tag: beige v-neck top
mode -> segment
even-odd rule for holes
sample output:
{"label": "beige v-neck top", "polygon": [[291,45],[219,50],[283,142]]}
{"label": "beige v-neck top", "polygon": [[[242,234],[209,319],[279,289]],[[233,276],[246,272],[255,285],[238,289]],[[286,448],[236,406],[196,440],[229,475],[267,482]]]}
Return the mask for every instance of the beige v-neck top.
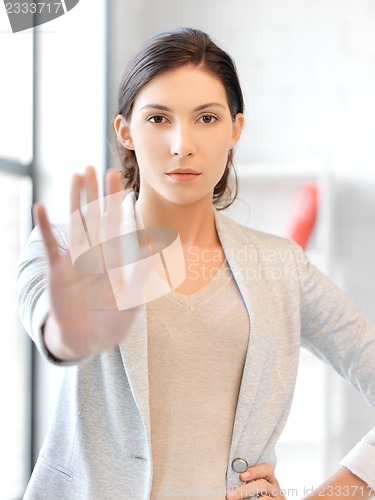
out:
{"label": "beige v-neck top", "polygon": [[185,295],[174,291],[147,304],[151,430],[151,439],[153,463],[153,477],[151,499],[180,499],[201,500],[205,498],[224,500],[226,491],[225,480],[234,420],[249,337],[250,325],[247,311],[227,261],[203,288],[191,295]]}

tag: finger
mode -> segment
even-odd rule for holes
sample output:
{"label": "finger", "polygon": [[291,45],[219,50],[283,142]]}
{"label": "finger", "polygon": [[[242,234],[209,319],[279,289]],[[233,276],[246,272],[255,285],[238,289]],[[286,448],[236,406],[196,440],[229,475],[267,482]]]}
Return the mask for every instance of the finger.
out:
{"label": "finger", "polygon": [[81,209],[81,198],[80,194],[81,186],[81,176],[78,174],[74,174],[72,177],[71,181],[70,194],[70,214],[72,214],[76,211],[80,211]]}
{"label": "finger", "polygon": [[[105,187],[105,191],[104,208],[105,212],[101,220],[102,228],[101,232],[102,252],[103,262],[106,269],[109,270],[120,268],[123,264],[120,241],[121,237],[120,233],[121,229],[121,210],[123,199],[123,191],[118,177],[118,173],[115,169],[111,169],[106,172],[104,181]],[[114,281],[122,283],[123,279],[120,276]]]}
{"label": "finger", "polygon": [[120,181],[118,176],[118,172],[112,169],[107,172],[105,180],[106,192],[106,205],[107,213],[106,236],[106,241],[120,235],[121,217],[121,208],[123,200],[123,192]]}
{"label": "finger", "polygon": [[49,263],[52,265],[60,258],[60,254],[57,242],[52,232],[50,224],[45,210],[43,206],[37,203],[38,204],[34,204],[32,211],[33,211],[33,216],[36,222],[40,229],[45,247]]}
{"label": "finger", "polygon": [[258,496],[256,489],[249,484],[242,484],[244,485],[239,485],[227,491],[226,496],[227,500],[236,500],[252,498],[257,498]]}
{"label": "finger", "polygon": [[98,185],[96,173],[95,168],[91,166],[87,166],[85,170],[84,180],[85,182],[85,186],[87,193],[87,203],[90,203],[98,199]]}
{"label": "finger", "polygon": [[249,467],[246,471],[239,476],[241,480],[246,481],[258,479],[262,478],[266,478],[268,480],[273,483],[275,481],[274,468],[271,464],[260,464],[253,466]]}
{"label": "finger", "polygon": [[113,168],[112,168],[107,171],[106,176],[106,191],[109,195],[110,194],[123,191],[124,188],[122,178],[122,173],[117,170]]}
{"label": "finger", "polygon": [[227,492],[227,498],[230,500],[236,500],[248,498],[259,497],[265,498],[272,497],[277,493],[275,486],[270,483],[264,479],[260,479],[255,481],[251,481],[248,483],[236,486]]}
{"label": "finger", "polygon": [[87,237],[87,232],[83,220],[81,208],[81,187],[84,182],[80,175],[74,174],[71,179],[70,196],[70,216],[68,228],[68,236],[69,248],[73,264],[79,256],[90,248],[90,243]]}
{"label": "finger", "polygon": [[83,182],[86,192],[86,209],[85,219],[87,230],[93,247],[99,243],[100,225],[100,215],[101,211],[98,196],[98,183],[95,169],[91,166],[86,168],[83,178]]}

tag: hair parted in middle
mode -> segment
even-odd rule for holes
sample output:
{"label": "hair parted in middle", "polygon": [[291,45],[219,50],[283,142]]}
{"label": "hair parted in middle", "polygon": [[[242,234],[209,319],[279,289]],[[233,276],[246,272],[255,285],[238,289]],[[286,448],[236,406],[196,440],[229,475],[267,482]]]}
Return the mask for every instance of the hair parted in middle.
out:
{"label": "hair parted in middle", "polygon": [[[133,105],[139,91],[156,77],[174,69],[189,65],[195,66],[205,70],[220,80],[226,92],[228,104],[233,122],[238,113],[244,113],[244,100],[234,61],[226,52],[216,45],[208,35],[200,30],[186,27],[180,27],[156,34],[144,43],[128,62],[121,80],[118,97],[118,108],[113,120],[120,114],[129,123],[131,119]],[[224,173],[215,187],[213,194],[213,202],[218,210],[226,208],[232,204],[236,198],[238,190],[238,181],[233,162],[233,150],[230,149]],[[135,152],[124,147],[116,138],[116,145],[123,171],[126,189],[131,188],[138,194],[140,187],[139,168]],[[233,172],[234,192],[229,184],[231,170]]]}

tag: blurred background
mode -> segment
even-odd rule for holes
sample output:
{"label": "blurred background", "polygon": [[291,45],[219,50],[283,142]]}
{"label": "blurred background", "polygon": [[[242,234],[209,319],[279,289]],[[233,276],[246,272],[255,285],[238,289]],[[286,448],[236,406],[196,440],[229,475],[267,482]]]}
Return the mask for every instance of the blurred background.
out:
{"label": "blurred background", "polygon": [[[1,414],[0,427],[0,500],[21,499],[35,462],[53,410],[63,370],[44,363],[19,323],[15,287],[15,267],[32,227],[31,206],[34,200],[44,202],[54,223],[67,221],[70,176],[91,163],[102,176],[107,167],[120,167],[114,152],[111,120],[116,112],[117,91],[123,69],[131,53],[150,35],[175,26],[191,26],[205,31],[235,59],[244,92],[247,124],[234,158],[240,178],[239,200],[227,212],[243,224],[288,237],[301,209],[300,192],[310,182],[320,191],[316,222],[306,247],[311,259],[375,321],[375,258],[375,0],[169,0],[81,0],[75,8],[45,25],[13,34],[4,8],[0,13],[0,229],[2,234],[0,285],[1,328],[0,373]],[[375,411],[333,371],[308,353],[302,350],[298,382],[290,418],[278,446],[277,477],[290,498],[303,496],[337,468],[339,461],[375,423]]]}

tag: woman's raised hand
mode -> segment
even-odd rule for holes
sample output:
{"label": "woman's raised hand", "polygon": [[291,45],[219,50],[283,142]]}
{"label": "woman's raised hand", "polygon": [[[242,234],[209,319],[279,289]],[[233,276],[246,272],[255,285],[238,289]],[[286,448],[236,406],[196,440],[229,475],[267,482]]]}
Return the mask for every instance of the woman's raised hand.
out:
{"label": "woman's raised hand", "polygon": [[[43,330],[45,344],[50,353],[56,358],[62,360],[80,359],[97,354],[118,344],[126,335],[137,311],[137,307],[129,307],[119,311],[114,290],[122,294],[141,294],[142,285],[147,278],[147,272],[139,266],[129,282],[125,282],[121,273],[110,278],[108,273],[107,265],[122,262],[119,233],[121,222],[121,205],[123,197],[123,188],[118,172],[114,170],[107,171],[105,182],[106,186],[107,215],[103,218],[98,199],[98,184],[95,169],[88,166],[83,175],[74,174],[71,182],[70,205],[71,216],[68,228],[70,252],[61,253],[43,206],[38,204],[33,206],[33,214],[42,234],[47,256],[48,270],[48,281],[51,309]],[[85,249],[92,248],[91,257],[87,254],[86,262],[87,272],[78,270],[73,264],[76,258]],[[105,252],[99,242],[103,240],[103,230],[105,239],[113,242]],[[81,196],[85,193],[85,211],[83,210]],[[93,270],[101,266],[103,271],[90,272],[90,265]]]}

